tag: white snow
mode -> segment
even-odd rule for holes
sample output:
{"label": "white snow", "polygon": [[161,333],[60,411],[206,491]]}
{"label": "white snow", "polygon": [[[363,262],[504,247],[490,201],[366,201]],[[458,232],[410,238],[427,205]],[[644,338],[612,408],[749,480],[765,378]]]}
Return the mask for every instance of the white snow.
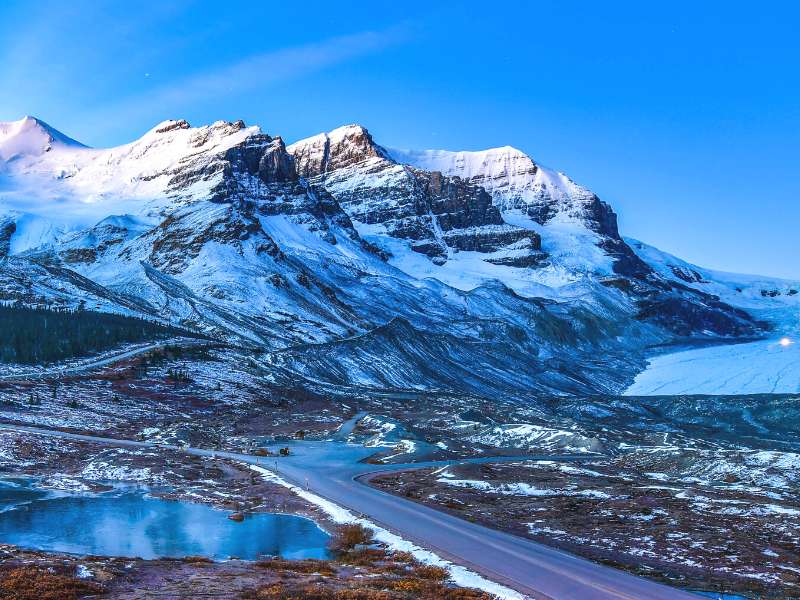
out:
{"label": "white snow", "polygon": [[509,423],[495,426],[470,437],[468,440],[498,447],[531,448],[533,447],[555,449],[574,452],[589,452],[597,450],[599,442],[593,438],[586,437],[579,432],[526,423]]}
{"label": "white snow", "polygon": [[221,176],[221,172],[191,183],[178,194],[167,194],[172,174],[191,156],[211,167],[221,152],[260,132],[257,127],[241,128],[222,121],[201,128],[191,128],[183,122],[169,121],[160,124],[135,142],[110,149],[89,149],[35,119],[27,118],[13,123],[0,123],[0,212],[30,213],[48,220],[56,226],[88,227],[111,215],[130,214],[142,217],[155,215],[162,207],[171,202],[207,197],[209,191]]}
{"label": "white snow", "polygon": [[389,149],[389,153],[398,162],[429,171],[438,171],[449,176],[458,176],[484,188],[491,193],[497,206],[503,210],[513,208],[518,198],[527,204],[536,204],[551,199],[556,200],[563,219],[565,214],[575,218],[579,217],[585,201],[593,196],[590,191],[576,184],[565,175],[536,163],[522,151],[508,146],[478,151],[414,150]]}
{"label": "white snow", "polygon": [[505,482],[494,485],[488,482],[479,480],[457,479],[450,473],[444,471],[436,481],[444,484],[493,494],[513,496],[545,497],[562,496],[583,497],[604,500],[614,497],[600,490],[587,489],[583,490],[563,489],[541,489],[524,482]]}
{"label": "white snow", "polygon": [[800,393],[800,343],[794,343],[784,346],[778,338],[750,343],[718,346],[688,350],[657,356],[649,360],[646,370],[639,374],[632,385],[626,390],[625,395],[655,395],[700,394],[725,395],[769,393]]}
{"label": "white snow", "polygon": [[82,145],[58,132],[46,124],[30,116],[26,116],[22,120],[11,122],[0,122],[0,160],[5,161],[24,156],[38,156],[55,148],[64,147],[80,148]]}
{"label": "white snow", "polygon": [[[625,238],[625,240],[638,256],[659,274],[666,278],[719,297],[722,301],[745,310],[758,318],[770,322],[774,327],[777,335],[789,335],[800,331],[800,281],[794,281],[755,275],[729,273],[706,269],[682,260],[670,254],[635,239]],[[691,281],[699,276],[700,281]]]}
{"label": "white snow", "polygon": [[559,495],[558,491],[540,489],[523,482],[505,483],[494,485],[488,482],[477,480],[453,479],[452,476],[443,475],[437,481],[448,485],[470,489],[474,489],[479,491],[503,495],[522,496],[548,496]]}
{"label": "white snow", "polygon": [[91,570],[85,565],[79,564],[76,569],[76,576],[80,579],[89,579],[94,576]]}

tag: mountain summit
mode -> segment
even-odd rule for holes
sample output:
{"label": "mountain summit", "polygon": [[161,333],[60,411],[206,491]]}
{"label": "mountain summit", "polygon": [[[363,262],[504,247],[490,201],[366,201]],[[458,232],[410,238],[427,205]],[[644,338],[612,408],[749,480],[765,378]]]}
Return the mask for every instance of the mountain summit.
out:
{"label": "mountain summit", "polygon": [[0,122],[0,159],[5,161],[22,156],[37,156],[50,151],[55,147],[85,148],[85,146],[63,134],[37,118],[27,116],[17,121],[7,122]]}

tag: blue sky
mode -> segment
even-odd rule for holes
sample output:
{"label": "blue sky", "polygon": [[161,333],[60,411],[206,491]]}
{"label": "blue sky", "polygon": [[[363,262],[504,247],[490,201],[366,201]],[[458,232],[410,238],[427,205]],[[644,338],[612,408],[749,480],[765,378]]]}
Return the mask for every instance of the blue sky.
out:
{"label": "blue sky", "polygon": [[594,3],[573,1],[435,2],[200,1],[154,2],[29,2],[5,0],[0,6],[0,121],[32,114],[85,143],[102,147],[130,141],[165,118],[185,118],[194,124],[242,118],[290,141],[350,122],[366,124],[380,143],[393,147],[473,149],[512,144],[591,188],[618,210],[622,232],[694,262],[714,268],[800,278],[800,170],[797,165],[800,142],[800,44],[797,40],[800,10],[791,2],[771,2],[757,6],[749,2]]}

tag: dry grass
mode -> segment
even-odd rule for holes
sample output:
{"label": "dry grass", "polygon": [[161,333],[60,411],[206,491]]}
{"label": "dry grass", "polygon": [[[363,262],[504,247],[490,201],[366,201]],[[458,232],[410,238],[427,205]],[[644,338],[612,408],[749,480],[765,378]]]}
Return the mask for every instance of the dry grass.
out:
{"label": "dry grass", "polygon": [[379,579],[351,586],[336,588],[330,585],[310,584],[274,583],[255,590],[249,591],[242,595],[242,600],[491,600],[491,596],[479,591],[460,588],[449,588],[442,585],[418,580],[409,579],[391,580]]}
{"label": "dry grass", "polygon": [[213,564],[213,560],[207,557],[203,556],[187,556],[181,559],[183,562],[192,564],[196,565],[207,564]]}
{"label": "dry grass", "polygon": [[441,567],[430,565],[420,564],[414,568],[414,574],[417,578],[438,582],[444,582],[449,578],[449,574],[447,570]]}
{"label": "dry grass", "polygon": [[10,569],[0,573],[0,599],[5,600],[76,600],[87,595],[102,593],[102,589],[99,585],[69,576],[30,566]]}
{"label": "dry grass", "polygon": [[289,560],[281,558],[271,558],[256,562],[257,566],[263,568],[279,572],[288,572],[308,574],[333,575],[335,570],[329,561],[311,559],[299,560]]}
{"label": "dry grass", "polygon": [[330,550],[336,555],[351,553],[357,546],[370,544],[373,540],[373,532],[369,529],[359,524],[346,524],[340,526],[336,529],[331,537],[329,544]]}
{"label": "dry grass", "polygon": [[[272,559],[259,562],[259,566],[280,573],[291,573],[292,577],[283,576],[281,581],[273,582],[245,592],[242,596],[243,600],[490,600],[492,596],[476,590],[453,587],[448,583],[450,573],[441,567],[419,563],[408,553],[392,553],[380,548],[369,547],[357,548],[372,541],[371,531],[359,526],[348,525],[340,528],[336,535],[336,547],[340,549],[339,559],[332,561],[292,561],[281,559]],[[296,577],[300,573],[316,577],[301,581]]]}

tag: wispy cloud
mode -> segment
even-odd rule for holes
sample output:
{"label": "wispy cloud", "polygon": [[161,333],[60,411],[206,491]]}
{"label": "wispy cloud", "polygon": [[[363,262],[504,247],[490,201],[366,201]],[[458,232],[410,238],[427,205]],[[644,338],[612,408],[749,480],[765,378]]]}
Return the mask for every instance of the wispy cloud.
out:
{"label": "wispy cloud", "polygon": [[267,88],[271,85],[313,74],[329,67],[380,51],[385,48],[402,42],[409,34],[405,27],[399,26],[387,30],[362,32],[350,35],[335,37],[313,43],[252,55],[229,64],[174,80],[167,84],[90,112],[94,122],[98,124],[98,115],[110,119],[138,119],[151,118],[157,114],[162,118],[180,117],[191,107],[201,103]]}

